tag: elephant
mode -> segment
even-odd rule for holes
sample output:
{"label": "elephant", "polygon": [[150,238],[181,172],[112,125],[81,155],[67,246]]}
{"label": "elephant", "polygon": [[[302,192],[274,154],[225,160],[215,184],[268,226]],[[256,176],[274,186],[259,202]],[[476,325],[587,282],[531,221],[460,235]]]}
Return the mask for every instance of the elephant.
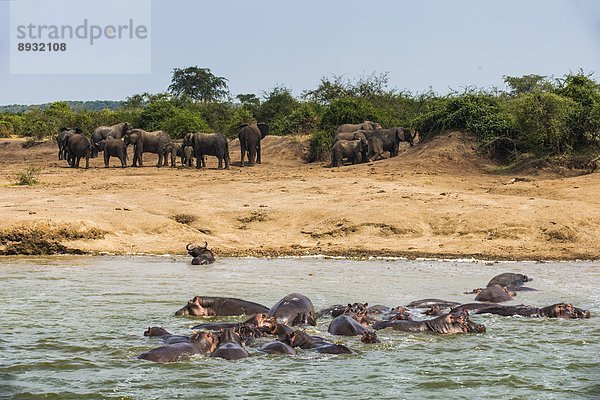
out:
{"label": "elephant", "polygon": [[133,167],[143,167],[142,156],[143,152],[158,154],[158,160],[157,167],[161,167],[163,163],[164,151],[164,146],[171,141],[169,134],[163,131],[156,131],[150,132],[140,129],[131,129],[124,133],[123,138],[126,145],[132,144],[134,146]]}
{"label": "elephant", "polygon": [[173,168],[176,166],[177,150],[179,146],[179,145],[173,142],[169,142],[164,145],[163,150],[163,166],[165,166],[169,165],[169,159],[170,161],[170,167]]}
{"label": "elephant", "polygon": [[127,131],[134,128],[128,122],[124,122],[110,126],[100,126],[95,129],[92,134],[91,141],[94,146],[97,146],[100,142],[100,141],[108,139],[109,136],[115,139],[121,139]]}
{"label": "elephant", "polygon": [[367,131],[361,130],[357,130],[359,131],[347,132],[341,132],[336,134],[332,142],[333,146],[337,141],[342,140],[353,140],[362,139],[366,142],[367,141],[366,132]]}
{"label": "elephant", "polygon": [[229,144],[227,138],[223,135],[219,133],[189,133],[185,135],[182,145],[186,147],[190,145],[193,149],[196,160],[196,168],[206,167],[204,155],[216,156],[218,160],[218,169],[223,169],[223,160],[225,165],[225,169],[229,169],[230,158],[229,153]]}
{"label": "elephant", "polygon": [[368,141],[368,152],[369,156],[368,157],[369,161],[375,161],[379,160],[388,159],[391,157],[391,152],[387,151],[384,151],[383,144],[383,140],[379,137],[371,137]]}
{"label": "elephant", "polygon": [[194,151],[192,146],[184,146],[183,143],[182,143],[177,146],[177,156],[180,157],[181,162],[182,166],[187,167],[191,167],[193,162],[194,155]]}
{"label": "elephant", "polygon": [[383,127],[378,123],[370,121],[364,121],[363,123],[357,124],[345,124],[341,125],[337,128],[336,133],[345,132],[352,132],[360,130],[369,131],[377,130]]}
{"label": "elephant", "polygon": [[150,361],[165,363],[168,362],[174,362],[189,358],[192,354],[213,353],[217,348],[218,339],[210,332],[201,332],[195,334],[190,337],[189,341],[176,343],[156,348],[140,355],[137,359],[144,359]]}
{"label": "elephant", "polygon": [[67,140],[71,135],[75,134],[75,130],[73,128],[63,127],[59,132],[56,138],[57,143],[58,147],[58,160],[67,160]]}
{"label": "elephant", "polygon": [[108,139],[100,141],[97,146],[98,150],[104,152],[104,163],[106,168],[110,167],[109,166],[109,161],[110,157],[117,157],[121,161],[121,165],[124,169],[127,165],[127,146],[122,140],[109,137]]}
{"label": "elephant", "polygon": [[368,145],[366,140],[360,139],[355,140],[340,140],[333,145],[331,152],[331,167],[338,167],[343,165],[343,159],[346,158],[354,164],[359,162],[366,161],[366,156]]}
{"label": "elephant", "polygon": [[192,245],[190,242],[186,247],[186,251],[187,249],[189,255],[193,256],[192,265],[205,265],[210,264],[215,262],[214,254],[207,247],[207,241],[203,246]]}
{"label": "elephant", "polygon": [[247,165],[252,166],[254,163],[261,164],[261,141],[269,132],[269,126],[264,123],[259,123],[255,125],[244,124],[240,126],[240,130],[238,137],[240,142],[241,158],[240,166],[244,167],[244,158],[247,153],[248,161]]}
{"label": "elephant", "polygon": [[[408,142],[412,147],[414,144],[414,138],[411,131],[406,128],[398,127],[396,128],[382,129],[366,132],[367,139],[371,140],[374,138],[379,138],[382,142],[382,151],[389,151],[391,157],[397,156],[400,142]],[[370,148],[368,153],[372,153]]]}
{"label": "elephant", "polygon": [[71,167],[79,167],[80,162],[81,158],[85,157],[86,161],[86,169],[89,168],[89,160],[93,153],[95,148],[91,143],[89,139],[82,133],[80,129],[76,129],[74,134],[68,137],[67,142],[67,159]]}
{"label": "elephant", "polygon": [[229,328],[223,330],[218,337],[219,340],[217,348],[212,352],[211,357],[217,357],[229,360],[235,360],[245,358],[249,356],[249,353],[242,347],[242,340],[239,334],[235,330],[234,328]]}

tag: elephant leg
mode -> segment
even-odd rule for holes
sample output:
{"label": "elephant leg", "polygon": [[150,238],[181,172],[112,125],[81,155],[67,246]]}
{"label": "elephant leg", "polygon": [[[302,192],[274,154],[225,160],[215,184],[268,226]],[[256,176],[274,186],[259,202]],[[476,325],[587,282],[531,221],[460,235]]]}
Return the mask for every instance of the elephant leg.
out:
{"label": "elephant leg", "polygon": [[229,156],[226,154],[224,158],[225,164],[225,169],[229,169]]}
{"label": "elephant leg", "polygon": [[80,166],[80,162],[81,158],[82,157],[78,156],[76,158],[76,168],[79,168]]}
{"label": "elephant leg", "polygon": [[241,161],[240,166],[243,167],[244,165],[244,159],[246,151],[245,146],[243,146],[240,142],[241,154]]}
{"label": "elephant leg", "polygon": [[255,164],[256,156],[256,146],[251,146],[249,150],[248,151],[248,163],[249,165],[253,165]]}
{"label": "elephant leg", "polygon": [[162,150],[159,150],[158,155],[158,162],[156,166],[160,168],[161,167],[163,166],[163,159],[164,159]]}
{"label": "elephant leg", "polygon": [[223,159],[220,157],[218,157],[218,167],[219,171],[221,169],[223,169]]}
{"label": "elephant leg", "polygon": [[89,167],[89,163],[90,155],[88,155],[90,154],[86,155],[85,160],[86,158],[86,164],[85,169],[88,169]]}
{"label": "elephant leg", "polygon": [[109,159],[110,157],[107,150],[105,148],[104,155],[104,160],[105,168],[108,168],[109,166]]}
{"label": "elephant leg", "polygon": [[261,141],[259,140],[257,145],[256,148],[256,162],[257,164],[261,164]]}

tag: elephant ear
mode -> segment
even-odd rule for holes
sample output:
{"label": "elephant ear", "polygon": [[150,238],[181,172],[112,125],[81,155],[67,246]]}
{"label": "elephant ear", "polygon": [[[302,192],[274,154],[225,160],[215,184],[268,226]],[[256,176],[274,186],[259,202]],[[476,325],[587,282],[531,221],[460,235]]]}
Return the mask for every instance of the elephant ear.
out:
{"label": "elephant ear", "polygon": [[263,139],[269,132],[269,126],[265,123],[258,123],[257,126],[261,133],[261,139]]}

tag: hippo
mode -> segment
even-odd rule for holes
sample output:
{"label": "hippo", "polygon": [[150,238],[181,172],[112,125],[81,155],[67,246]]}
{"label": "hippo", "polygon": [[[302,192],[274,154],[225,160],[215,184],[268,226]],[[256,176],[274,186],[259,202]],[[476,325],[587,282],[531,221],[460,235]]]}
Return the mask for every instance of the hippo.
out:
{"label": "hippo", "polygon": [[165,344],[170,344],[189,341],[190,337],[183,335],[176,335],[172,334],[163,328],[154,326],[155,327],[150,327],[144,332],[144,336],[151,337],[159,337]]}
{"label": "hippo", "polygon": [[314,306],[309,298],[299,293],[293,293],[286,296],[278,302],[267,312],[267,316],[276,318],[280,322],[292,326],[300,324],[309,324],[315,326],[317,325]]}
{"label": "hippo", "polygon": [[344,345],[331,343],[321,337],[309,335],[300,331],[296,330],[290,334],[285,335],[284,340],[279,339],[293,347],[299,347],[303,349],[312,349],[320,353],[329,354],[353,354],[353,351]]}
{"label": "hippo", "polygon": [[365,314],[356,314],[349,312],[338,316],[332,320],[328,328],[328,332],[334,335],[351,336],[356,336],[363,335],[367,330],[361,322]]}
{"label": "hippo", "polygon": [[489,286],[479,292],[475,298],[475,301],[491,302],[498,303],[509,301],[513,299],[513,295],[515,295],[506,288],[497,284]]}
{"label": "hippo", "polygon": [[433,299],[429,298],[427,299],[423,299],[414,301],[408,304],[407,307],[412,308],[427,308],[431,307],[435,305],[439,306],[443,308],[450,308],[455,307],[460,305],[460,303],[456,302],[443,300],[439,299]]}
{"label": "hippo", "polygon": [[[263,313],[257,313],[251,317],[247,320],[242,323],[244,324],[253,325],[261,330],[268,333],[276,322],[274,318],[267,317],[267,315]],[[229,328],[234,328],[240,324],[236,322],[216,322],[214,323],[203,323],[196,325],[191,328],[193,330],[210,330],[214,331]]]}
{"label": "hippo", "polygon": [[347,306],[340,304],[336,304],[325,309],[321,310],[316,313],[317,318],[321,318],[330,316],[334,318],[342,314],[345,310]]}
{"label": "hippo", "polygon": [[248,315],[260,313],[266,313],[270,310],[266,306],[256,303],[236,298],[222,297],[196,296],[174,314],[177,316],[229,316]]}
{"label": "hippo", "polygon": [[489,287],[497,284],[503,287],[507,287],[511,290],[520,290],[516,289],[523,286],[525,282],[528,282],[534,280],[522,274],[512,273],[504,273],[497,275],[490,280],[486,286]]}
{"label": "hippo", "polygon": [[541,317],[556,318],[571,319],[590,318],[590,311],[581,309],[573,306],[572,304],[562,303],[558,303],[546,307],[540,308],[532,307],[523,305],[513,306],[507,306],[497,305],[494,307],[489,307],[475,312],[478,314],[482,314],[486,313],[504,316],[512,316],[517,315],[525,317]]}
{"label": "hippo", "polygon": [[211,357],[217,357],[229,360],[235,360],[245,358],[249,356],[249,354],[242,346],[242,341],[240,335],[236,332],[234,328],[229,328],[223,330],[218,337],[218,345],[211,355]]}
{"label": "hippo", "polygon": [[211,332],[202,332],[194,334],[190,337],[189,341],[171,344],[153,349],[138,356],[138,359],[142,359],[150,361],[165,363],[170,362],[174,362],[186,359],[195,354],[212,353],[217,347],[217,339]]}
{"label": "hippo", "polygon": [[295,355],[296,351],[292,347],[285,343],[280,341],[269,342],[264,344],[258,348],[259,351],[271,354],[291,355]]}
{"label": "hippo", "polygon": [[192,265],[205,265],[210,264],[215,262],[214,254],[207,247],[207,241],[203,246],[192,245],[190,242],[186,247],[186,251],[187,249],[189,255],[193,257],[192,261]]}
{"label": "hippo", "polygon": [[362,336],[360,340],[362,343],[369,344],[379,343],[381,342],[377,336],[376,332],[372,331],[365,331]]}
{"label": "hippo", "polygon": [[432,332],[444,334],[467,333],[484,332],[485,328],[483,325],[474,323],[468,319],[468,312],[462,308],[460,311],[452,312],[445,314],[430,320],[418,321],[384,321],[374,324],[373,327],[376,331],[390,327],[398,331],[418,333],[419,332]]}
{"label": "hippo", "polygon": [[426,315],[431,316],[435,316],[433,317],[439,316],[443,314],[443,308],[438,305],[434,305],[430,307],[423,313]]}
{"label": "hippo", "polygon": [[472,311],[477,311],[492,307],[496,307],[499,305],[496,303],[486,302],[482,302],[480,303],[465,303],[451,309],[450,312],[457,312],[461,310]]}

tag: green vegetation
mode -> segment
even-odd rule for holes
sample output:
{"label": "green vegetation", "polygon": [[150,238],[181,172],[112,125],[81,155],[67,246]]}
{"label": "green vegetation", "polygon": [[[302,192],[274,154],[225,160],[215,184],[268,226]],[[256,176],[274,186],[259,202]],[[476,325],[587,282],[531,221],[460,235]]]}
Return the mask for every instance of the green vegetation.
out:
{"label": "green vegetation", "polygon": [[38,176],[40,172],[40,168],[35,166],[31,165],[21,171],[19,171],[14,174],[14,181],[16,185],[25,186],[31,186],[39,183]]}
{"label": "green vegetation", "polygon": [[[505,76],[506,90],[478,90],[470,88],[461,93],[455,92],[445,95],[428,92],[413,94],[388,88],[388,74],[374,74],[352,81],[339,76],[323,77],[317,87],[295,96],[289,88],[279,85],[259,95],[248,93],[230,96],[227,78],[216,76],[209,69],[196,67],[173,70],[172,82],[165,93],[132,95],[123,102],[57,102],[38,107],[16,108],[11,106],[0,109],[0,138],[15,135],[39,140],[54,136],[62,126],[78,127],[88,134],[97,126],[127,121],[136,127],[148,130],[166,130],[176,139],[192,131],[221,132],[230,138],[236,137],[241,123],[268,122],[273,135],[311,134],[310,160],[320,160],[326,155],[337,126],[344,123],[356,123],[368,120],[379,122],[383,127],[403,126],[418,130],[423,140],[446,130],[462,130],[476,137],[481,149],[493,157],[510,160],[525,152],[538,157],[575,154],[588,154],[600,151],[600,84],[582,70],[557,79],[538,75],[527,75],[520,77]],[[88,104],[105,104],[101,110],[84,105]]]}

